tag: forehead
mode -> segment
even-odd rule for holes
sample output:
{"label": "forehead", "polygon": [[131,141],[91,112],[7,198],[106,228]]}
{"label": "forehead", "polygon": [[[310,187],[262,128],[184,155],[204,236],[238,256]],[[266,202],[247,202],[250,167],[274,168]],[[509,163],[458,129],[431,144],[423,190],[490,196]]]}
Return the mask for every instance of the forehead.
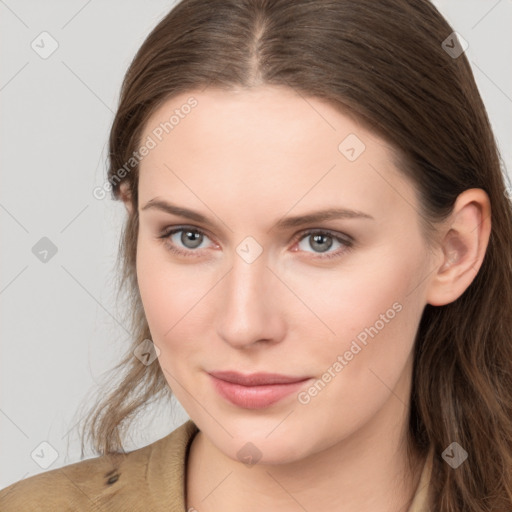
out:
{"label": "forehead", "polygon": [[[303,140],[324,139],[326,144],[337,147],[340,137],[349,133],[354,133],[362,139],[372,138],[373,143],[382,146],[385,152],[386,144],[374,134],[365,129],[354,119],[349,117],[325,100],[300,94],[287,87],[266,85],[247,89],[234,89],[228,91],[211,87],[203,91],[198,90],[180,94],[165,101],[153,114],[145,125],[144,134],[169,140],[177,136],[184,139],[192,133],[186,127],[192,123],[195,138],[203,137],[203,144],[208,144],[213,135],[217,139],[223,137],[249,148],[264,140],[268,148],[301,142]],[[308,146],[304,147],[296,144],[294,151],[298,152],[315,149]]]}
{"label": "forehead", "polygon": [[209,195],[216,193],[226,203],[244,197],[248,203],[274,205],[277,200],[289,209],[299,201],[306,207],[328,202],[358,209],[364,204],[372,215],[379,215],[379,209],[393,206],[398,196],[414,201],[410,186],[396,168],[393,161],[393,150],[387,143],[324,100],[299,94],[292,89],[271,86],[229,91],[212,88],[184,93],[167,100],[155,111],[146,124],[141,139],[143,143],[151,138],[153,147],[140,163],[140,200],[184,191],[184,186],[196,194]]}

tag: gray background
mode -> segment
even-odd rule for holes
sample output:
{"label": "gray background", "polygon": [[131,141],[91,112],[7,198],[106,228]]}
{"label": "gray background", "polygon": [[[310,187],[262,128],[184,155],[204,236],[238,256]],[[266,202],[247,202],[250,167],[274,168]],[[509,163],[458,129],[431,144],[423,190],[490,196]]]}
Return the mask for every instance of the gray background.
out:
{"label": "gray background", "polygon": [[[125,207],[109,199],[97,200],[91,191],[105,182],[106,143],[124,71],[147,34],[172,7],[174,1],[68,0],[56,1],[0,0],[0,29],[2,60],[0,75],[1,127],[1,166],[0,217],[2,239],[0,273],[1,348],[0,371],[0,487],[43,471],[80,460],[78,434],[73,427],[80,417],[78,407],[91,402],[105,372],[114,365],[129,337],[122,304],[115,302],[115,257]],[[511,168],[512,96],[512,0],[436,0],[435,4],[469,44],[467,52],[509,173]],[[180,404],[139,421],[127,449],[143,446],[165,435],[188,418]],[[44,263],[31,250],[45,236],[57,247],[56,255],[49,252]],[[32,41],[40,53],[51,49],[49,36],[39,36],[46,30],[58,44],[57,50],[45,60],[31,47]]]}

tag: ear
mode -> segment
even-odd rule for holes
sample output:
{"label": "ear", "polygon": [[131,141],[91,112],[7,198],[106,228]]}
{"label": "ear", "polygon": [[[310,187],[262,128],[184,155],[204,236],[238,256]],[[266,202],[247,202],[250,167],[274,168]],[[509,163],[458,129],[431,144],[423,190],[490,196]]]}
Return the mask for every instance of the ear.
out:
{"label": "ear", "polygon": [[130,216],[133,212],[133,207],[131,191],[129,185],[130,184],[126,181],[125,181],[120,184],[120,197],[122,200]]}
{"label": "ear", "polygon": [[477,274],[482,264],[487,248],[491,230],[491,209],[489,197],[483,189],[468,189],[459,195],[454,205],[452,214],[443,226],[441,233],[442,239],[441,248],[442,252],[441,261],[429,283],[426,297],[427,303],[436,306],[444,305],[452,302],[462,295],[469,286]]}

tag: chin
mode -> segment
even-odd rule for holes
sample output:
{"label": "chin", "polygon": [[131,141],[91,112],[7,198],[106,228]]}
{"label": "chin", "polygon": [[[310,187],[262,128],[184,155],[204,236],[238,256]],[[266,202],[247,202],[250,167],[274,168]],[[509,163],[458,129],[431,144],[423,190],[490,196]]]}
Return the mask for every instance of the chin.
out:
{"label": "chin", "polygon": [[292,463],[307,456],[307,447],[304,446],[304,440],[300,439],[295,439],[284,432],[279,432],[279,428],[268,437],[269,429],[265,429],[265,433],[258,434],[252,429],[244,429],[240,431],[231,431],[234,437],[231,439],[224,438],[227,444],[218,445],[218,448],[234,461],[241,462],[250,466],[255,464],[276,465]]}

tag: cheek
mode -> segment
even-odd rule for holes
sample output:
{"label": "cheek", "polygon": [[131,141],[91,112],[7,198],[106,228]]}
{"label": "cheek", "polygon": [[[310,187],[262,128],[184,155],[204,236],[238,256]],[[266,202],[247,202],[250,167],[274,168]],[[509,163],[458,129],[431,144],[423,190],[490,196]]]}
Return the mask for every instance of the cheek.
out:
{"label": "cheek", "polygon": [[[137,254],[137,279],[144,311],[153,340],[161,351],[160,362],[168,366],[172,360],[184,359],[176,356],[186,356],[187,352],[193,352],[199,348],[199,340],[205,336],[197,336],[198,330],[205,321],[200,319],[201,311],[201,303],[208,291],[214,285],[209,283],[207,269],[203,272],[199,271],[196,265],[179,265],[173,264],[163,248],[141,238],[138,245]],[[173,358],[169,357],[172,352]]]}
{"label": "cheek", "polygon": [[[283,274],[283,279],[301,301],[291,301],[296,307],[296,319],[302,318],[303,327],[307,324],[314,328],[318,334],[333,341],[344,339],[348,335],[355,335],[366,327],[372,326],[382,313],[385,317],[383,321],[398,318],[397,310],[415,298],[410,292],[420,283],[422,272],[422,254],[417,247],[402,247],[395,244],[391,244],[351,255],[334,268],[311,268],[307,273],[292,267]],[[302,315],[297,315],[300,308]]]}
{"label": "cheek", "polygon": [[365,265],[363,270],[352,269],[345,274],[341,273],[337,279],[325,279],[324,299],[315,303],[317,315],[336,333],[331,333],[314,319],[317,329],[308,331],[314,341],[302,355],[302,361],[314,361],[318,379],[298,397],[299,411],[306,423],[310,417],[323,429],[326,439],[348,435],[360,428],[395,394],[396,398],[406,404],[408,400],[406,371],[410,368],[413,345],[423,306],[420,286],[411,294],[411,283],[425,271],[421,267],[421,254],[416,257],[412,248],[407,255],[402,251],[390,254],[385,261],[380,257],[374,260],[380,262],[376,271],[367,271],[374,267]]}
{"label": "cheek", "polygon": [[314,314],[303,314],[297,329],[302,333],[298,338],[302,340],[306,337],[314,342],[308,344],[302,341],[304,350],[308,350],[310,359],[317,361],[317,369],[321,373],[339,363],[331,372],[344,376],[333,379],[338,383],[332,387],[351,384],[350,394],[368,388],[368,382],[377,380],[370,369],[391,385],[395,383],[403,369],[411,352],[423,306],[421,277],[426,272],[420,245],[404,244],[389,244],[358,259],[354,257],[350,262],[333,272],[319,271],[307,278],[289,275],[291,286]]}
{"label": "cheek", "polygon": [[172,326],[177,304],[176,298],[177,294],[176,292],[177,284],[171,279],[171,275],[156,251],[151,251],[143,241],[139,242],[137,257],[137,280],[146,318],[148,322],[153,338]]}

